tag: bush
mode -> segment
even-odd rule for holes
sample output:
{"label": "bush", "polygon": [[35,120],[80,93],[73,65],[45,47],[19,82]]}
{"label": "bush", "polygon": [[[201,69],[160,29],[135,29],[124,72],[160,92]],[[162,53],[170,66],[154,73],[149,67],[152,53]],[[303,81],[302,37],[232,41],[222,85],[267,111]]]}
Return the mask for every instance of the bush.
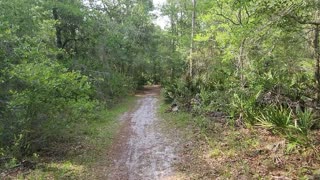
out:
{"label": "bush", "polygon": [[299,110],[299,111],[295,113],[291,110],[289,108],[273,106],[268,106],[260,111],[260,115],[255,118],[258,120],[258,125],[269,129],[274,132],[284,136],[290,141],[299,144],[308,145],[310,142],[310,131],[315,122],[314,116],[312,111],[308,109],[304,111]]}
{"label": "bush", "polygon": [[196,90],[195,86],[196,85],[191,82],[189,82],[177,79],[177,80],[169,83],[171,84],[165,86],[163,93],[165,101],[165,102],[169,103],[173,103],[178,104],[181,108],[188,109],[188,111],[191,107],[191,99],[197,94],[198,90]]}
{"label": "bush", "polygon": [[304,111],[299,110],[297,113],[297,123],[296,125],[298,129],[303,135],[308,136],[312,127],[316,124],[316,120],[314,119],[314,115],[311,109],[307,109]]}
{"label": "bush", "polygon": [[[13,66],[8,72],[12,84],[17,84],[13,82],[20,82],[10,92],[10,97],[0,127],[3,127],[1,134],[2,147],[7,147],[9,151],[14,152],[13,155],[21,157],[33,153],[33,151],[46,145],[48,136],[58,136],[52,132],[58,129],[63,129],[68,122],[73,118],[71,118],[75,113],[79,117],[84,113],[91,110],[95,104],[90,98],[93,89],[87,77],[82,75],[78,72],[70,72],[65,68],[56,62],[45,60],[44,61],[35,63],[25,63]],[[84,103],[80,106],[77,102]],[[54,126],[55,123],[60,126]]]}
{"label": "bush", "polygon": [[239,118],[244,121],[250,123],[251,125],[255,124],[256,120],[255,119],[256,114],[259,108],[258,103],[258,99],[261,93],[261,91],[248,93],[242,92],[239,89],[239,92],[234,94],[231,100],[231,102],[229,108],[229,112],[232,118],[235,119]]}
{"label": "bush", "polygon": [[260,116],[256,117],[258,121],[258,125],[265,127],[276,132],[283,133],[283,134],[287,131],[291,131],[288,129],[294,129],[294,125],[291,118],[292,118],[292,111],[287,109],[280,106],[280,107],[269,106],[265,108],[260,112]]}
{"label": "bush", "polygon": [[109,73],[105,72],[106,73],[99,73],[93,74],[92,81],[95,88],[95,96],[96,98],[105,102],[109,105],[111,105],[117,102],[118,100],[127,95],[134,92],[134,91],[137,87],[137,83],[133,80],[133,78],[127,76],[120,73],[114,72]]}

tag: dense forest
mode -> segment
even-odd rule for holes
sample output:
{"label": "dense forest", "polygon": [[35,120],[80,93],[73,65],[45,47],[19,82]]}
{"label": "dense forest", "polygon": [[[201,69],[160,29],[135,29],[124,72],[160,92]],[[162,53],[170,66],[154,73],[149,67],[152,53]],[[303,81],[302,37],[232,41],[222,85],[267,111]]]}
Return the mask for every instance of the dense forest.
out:
{"label": "dense forest", "polygon": [[247,128],[264,128],[276,135],[286,139],[291,149],[304,147],[313,149],[318,159],[320,116],[319,112],[320,104],[320,0],[168,0],[161,8],[161,16],[169,18],[169,23],[163,29],[154,23],[156,16],[153,12],[155,8],[152,0],[0,0],[0,167],[11,167],[7,164],[16,164],[37,153],[47,151],[54,143],[69,141],[77,129],[77,124],[89,124],[93,121],[99,121],[105,109],[111,109],[145,84],[161,84],[163,98],[165,102],[175,107],[175,111],[185,111],[195,116],[223,121],[229,126]]}
{"label": "dense forest", "polygon": [[16,0],[12,1],[0,1],[1,23],[1,45],[1,116],[0,131],[1,141],[0,146],[3,153],[9,153],[19,159],[31,154],[44,147],[53,139],[65,137],[64,131],[73,123],[85,123],[95,118],[96,111],[112,106],[124,96],[131,93],[137,88],[149,81],[157,83],[159,79],[160,67],[155,52],[161,39],[156,35],[157,28],[152,24],[152,18],[148,13],[153,8],[149,1],[127,1],[96,3],[94,1],[86,2],[79,0],[56,1],[28,0]]}
{"label": "dense forest", "polygon": [[230,124],[237,126],[262,126],[283,135],[290,140],[302,145],[312,145],[310,130],[319,128],[319,124],[320,80],[320,51],[319,47],[320,7],[319,1],[282,0],[242,1],[227,0],[211,1],[181,1],[171,1],[163,8],[163,12],[170,18],[171,25],[165,32],[171,36],[172,48],[178,56],[188,64],[181,77],[166,84],[164,95],[168,101],[178,104],[180,108],[202,115],[226,117]]}
{"label": "dense forest", "polygon": [[[171,24],[165,33],[171,37],[172,49],[187,64],[181,77],[165,84],[165,96],[167,100],[178,104],[182,109],[187,109],[196,114],[219,115],[227,116],[231,124],[238,125],[253,125],[258,124],[281,132],[290,138],[298,140],[298,136],[303,135],[307,138],[310,129],[316,129],[319,125],[317,121],[319,115],[318,110],[320,87],[319,65],[320,61],[319,52],[319,32],[320,20],[319,1],[280,0],[246,1],[221,0],[217,1],[184,1],[169,1],[163,9],[164,14],[169,16]],[[299,143],[308,143],[305,138]]]}

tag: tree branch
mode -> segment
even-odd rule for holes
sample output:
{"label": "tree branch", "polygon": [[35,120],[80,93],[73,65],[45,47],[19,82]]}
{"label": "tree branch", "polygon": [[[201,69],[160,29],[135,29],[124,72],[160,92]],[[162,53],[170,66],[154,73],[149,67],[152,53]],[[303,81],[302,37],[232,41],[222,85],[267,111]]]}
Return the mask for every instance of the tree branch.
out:
{"label": "tree branch", "polygon": [[302,19],[298,17],[293,15],[291,15],[287,16],[291,18],[300,24],[306,24],[319,26],[320,25],[320,21],[312,21],[302,20]]}
{"label": "tree branch", "polygon": [[76,38],[66,39],[63,44],[62,48],[66,48],[64,47],[66,46],[68,42],[73,41],[81,41],[90,39],[85,37],[83,38],[77,38],[79,39]]}
{"label": "tree branch", "polygon": [[219,13],[217,14],[216,15],[220,16],[229,21],[233,24],[235,25],[239,25],[241,24],[237,23],[230,18],[222,14]]}

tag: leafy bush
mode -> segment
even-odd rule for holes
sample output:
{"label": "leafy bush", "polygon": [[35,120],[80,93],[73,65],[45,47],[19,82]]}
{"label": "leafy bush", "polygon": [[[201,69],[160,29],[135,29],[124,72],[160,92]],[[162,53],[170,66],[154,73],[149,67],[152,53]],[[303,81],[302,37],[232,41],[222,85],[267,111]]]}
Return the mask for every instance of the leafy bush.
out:
{"label": "leafy bush", "polygon": [[[58,129],[63,129],[74,114],[79,113],[78,116],[89,110],[93,109],[94,103],[89,99],[92,92],[92,87],[87,77],[82,75],[78,72],[70,72],[65,68],[57,63],[45,59],[44,61],[35,63],[25,63],[13,66],[8,73],[12,82],[20,82],[17,86],[10,91],[10,98],[5,113],[5,117],[1,123],[4,128],[1,134],[1,139],[4,143],[3,146],[13,150],[15,157],[20,153],[20,157],[25,154],[29,154],[38,148],[45,145],[45,139],[49,136],[55,136],[52,132]],[[88,102],[80,107],[70,105],[71,103],[76,104],[79,102]],[[55,123],[60,125],[59,127],[53,126],[47,127]],[[72,113],[68,113],[68,109],[71,109]]]}
{"label": "leafy bush", "polygon": [[259,92],[249,93],[238,93],[240,94],[234,93],[234,94],[231,100],[231,102],[229,108],[229,112],[232,118],[234,119],[239,118],[244,121],[249,122],[247,123],[253,124],[256,122],[255,119],[256,114],[259,107],[257,102],[259,97],[261,93],[261,91],[257,91]]}
{"label": "leafy bush", "polygon": [[120,73],[116,72],[108,72],[103,73],[99,73],[93,74],[92,81],[95,88],[95,93],[96,99],[98,99],[102,100],[108,104],[109,105],[111,105],[123,97],[128,95],[129,94],[135,92],[133,91],[137,88],[137,84],[132,78]]}
{"label": "leafy bush", "polygon": [[177,79],[169,84],[170,85],[165,85],[164,91],[163,94],[166,102],[169,103],[173,103],[177,104],[182,108],[190,110],[192,108],[191,105],[191,101],[199,91],[195,83],[181,80]]}

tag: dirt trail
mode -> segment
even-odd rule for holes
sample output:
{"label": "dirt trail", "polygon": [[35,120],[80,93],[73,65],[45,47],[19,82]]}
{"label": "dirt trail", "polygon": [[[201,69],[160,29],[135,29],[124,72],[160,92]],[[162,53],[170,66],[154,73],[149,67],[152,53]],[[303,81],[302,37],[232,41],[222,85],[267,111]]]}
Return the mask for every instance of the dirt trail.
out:
{"label": "dirt trail", "polygon": [[173,141],[172,138],[168,138],[160,127],[161,121],[156,115],[158,103],[158,99],[160,88],[156,86],[144,88],[146,89],[136,95],[141,97],[138,101],[137,107],[133,110],[124,114],[120,121],[123,121],[123,126],[109,154],[112,158],[111,166],[107,168],[105,176],[107,179],[118,180],[142,180],[173,179],[173,163],[178,159],[175,153],[175,149],[177,145],[177,141]]}

